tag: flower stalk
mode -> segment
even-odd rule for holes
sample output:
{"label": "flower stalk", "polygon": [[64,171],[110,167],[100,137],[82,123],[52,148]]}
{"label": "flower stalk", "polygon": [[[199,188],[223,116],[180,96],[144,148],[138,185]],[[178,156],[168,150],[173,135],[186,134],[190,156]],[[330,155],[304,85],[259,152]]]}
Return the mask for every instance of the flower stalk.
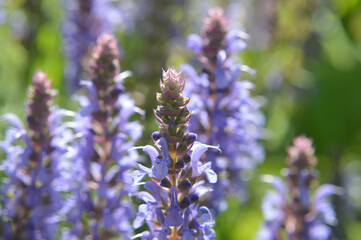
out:
{"label": "flower stalk", "polygon": [[[27,116],[27,129],[18,117],[12,114],[6,114],[3,118],[12,125],[7,131],[5,140],[1,142],[0,146],[5,151],[6,157],[2,164],[8,177],[5,185],[1,189],[5,197],[4,200],[5,207],[1,214],[4,219],[5,239],[54,239],[59,220],[59,215],[63,202],[60,192],[67,190],[67,181],[62,174],[64,170],[61,161],[65,161],[65,154],[68,150],[67,144],[63,137],[63,133],[67,131],[60,122],[62,117],[68,115],[67,111],[56,109],[53,105],[53,100],[56,92],[52,89],[52,83],[44,72],[38,71],[34,74],[32,81],[32,86],[28,88],[28,99],[25,105]],[[62,188],[58,184],[63,183]],[[59,130],[63,131],[61,134]]]}
{"label": "flower stalk", "polygon": [[[216,183],[217,177],[212,169],[210,163],[204,164],[200,161],[201,155],[209,148],[220,148],[195,142],[197,137],[194,133],[188,132],[188,122],[191,117],[191,113],[187,108],[189,99],[182,94],[185,84],[181,74],[172,67],[163,72],[163,77],[160,83],[161,93],[155,94],[159,105],[154,111],[155,117],[159,124],[159,131],[153,133],[152,137],[156,148],[148,145],[141,148],[151,157],[152,167],[148,168],[139,164],[139,170],[133,172],[134,185],[144,184],[145,189],[149,190],[152,194],[141,191],[134,195],[143,200],[145,204],[140,205],[137,217],[133,224],[136,229],[144,224],[148,225],[149,231],[144,231],[133,238],[150,239],[157,238],[162,240],[169,239],[196,239],[197,236],[209,239],[215,239],[215,233],[211,228],[214,224],[210,211],[205,207],[199,207],[198,199],[203,196],[202,190],[206,178],[211,183]],[[152,179],[142,184],[141,180],[147,175]],[[207,217],[203,219],[198,217],[202,210]]]}
{"label": "flower stalk", "polygon": [[247,71],[249,75],[254,76],[254,71],[245,65],[235,63],[231,58],[234,53],[245,48],[248,35],[240,30],[227,30],[227,20],[222,9],[214,8],[209,11],[208,16],[204,21],[204,25],[201,32],[201,36],[194,34],[189,35],[187,43],[189,48],[194,51],[202,65],[202,73],[198,74],[196,70],[189,64],[182,65],[182,70],[186,73],[188,83],[185,92],[190,98],[189,108],[195,113],[190,122],[190,130],[198,134],[200,141],[212,145],[220,142],[222,153],[208,152],[206,159],[211,162],[213,167],[219,178],[210,197],[205,204],[213,211],[217,213],[227,208],[226,196],[233,196],[244,201],[247,200],[246,181],[245,173],[251,170],[258,164],[262,162],[264,157],[263,148],[259,142],[263,135],[264,117],[260,110],[261,105],[259,101],[251,96],[251,90],[255,85],[247,80],[238,81],[244,78],[242,74]]}
{"label": "flower stalk", "polygon": [[115,237],[122,237],[122,239],[130,239],[132,232],[129,221],[134,214],[133,205],[129,200],[129,194],[135,190],[131,186],[130,169],[134,167],[137,156],[135,152],[127,154],[127,151],[141,135],[142,128],[137,121],[130,122],[129,118],[136,112],[142,112],[134,104],[129,95],[125,93],[122,84],[123,79],[131,74],[127,71],[120,73],[118,43],[114,36],[106,33],[101,35],[97,40],[97,44],[93,51],[89,67],[90,71],[91,81],[85,81],[81,83],[89,92],[89,96],[80,96],[79,101],[82,107],[76,115],[75,132],[80,137],[75,143],[74,165],[80,166],[75,173],[77,185],[73,189],[74,198],[69,202],[70,208],[68,219],[74,226],[63,235],[64,239],[74,236],[83,238],[104,239]]}
{"label": "flower stalk", "polygon": [[311,188],[316,182],[316,172],[315,167],[317,164],[317,160],[314,154],[315,149],[313,148],[311,140],[303,136],[294,139],[294,145],[287,149],[288,155],[286,162],[288,168],[284,171],[285,175],[285,182],[280,178],[272,176],[264,176],[262,180],[273,184],[277,191],[276,193],[272,192],[268,193],[264,199],[262,206],[265,220],[262,228],[258,235],[258,239],[263,240],[268,240],[275,239],[279,240],[284,239],[296,240],[317,239],[324,240],[329,239],[332,235],[332,231],[329,225],[335,225],[337,221],[332,205],[327,201],[329,196],[333,194],[341,194],[342,190],[340,188],[330,184],[325,184],[318,187],[311,198]]}

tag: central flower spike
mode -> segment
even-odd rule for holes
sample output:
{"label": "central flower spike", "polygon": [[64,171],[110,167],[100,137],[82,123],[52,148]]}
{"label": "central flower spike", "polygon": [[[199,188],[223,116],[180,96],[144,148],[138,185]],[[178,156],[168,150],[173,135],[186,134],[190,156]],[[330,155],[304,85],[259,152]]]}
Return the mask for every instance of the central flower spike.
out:
{"label": "central flower spike", "polygon": [[[184,155],[189,151],[196,139],[196,135],[192,134],[186,133],[188,125],[187,124],[191,116],[191,113],[186,106],[189,102],[189,98],[183,97],[182,92],[186,83],[182,78],[182,73],[175,70],[173,66],[166,71],[163,70],[163,80],[160,80],[160,87],[163,93],[157,93],[157,100],[159,104],[156,110],[154,110],[155,117],[160,124],[160,128],[159,133],[154,133],[153,138],[155,141],[162,137],[166,140],[169,145],[170,161],[175,168],[177,162],[179,162]],[[161,150],[165,153],[165,148]],[[162,156],[166,158],[169,156]]]}
{"label": "central flower spike", "polygon": [[[204,207],[199,207],[198,199],[212,189],[203,186],[205,182],[212,183],[217,182],[217,176],[213,170],[211,162],[204,163],[201,157],[204,152],[210,148],[220,151],[219,147],[196,143],[197,135],[189,132],[187,128],[191,115],[187,108],[189,98],[183,96],[182,92],[186,83],[182,78],[182,74],[172,67],[165,71],[160,82],[161,93],[157,93],[156,97],[159,104],[154,111],[155,116],[159,124],[159,131],[153,133],[152,137],[157,149],[149,145],[133,149],[141,149],[148,154],[152,162],[152,169],[138,163],[139,170],[134,171],[132,175],[135,185],[144,184],[144,188],[151,192],[139,192],[134,194],[146,203],[140,207],[133,225],[137,229],[144,224],[148,225],[150,231],[145,231],[132,238],[168,240],[173,239],[215,239],[215,232],[210,228],[215,224],[212,217],[204,220],[202,212],[210,210]],[[141,182],[146,174],[151,179],[146,182]]]}

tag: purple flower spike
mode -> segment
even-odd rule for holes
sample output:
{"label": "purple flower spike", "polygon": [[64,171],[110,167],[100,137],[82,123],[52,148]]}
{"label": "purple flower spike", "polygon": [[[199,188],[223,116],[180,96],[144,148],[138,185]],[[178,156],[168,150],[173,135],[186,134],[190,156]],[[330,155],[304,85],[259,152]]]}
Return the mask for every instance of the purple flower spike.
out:
{"label": "purple flower spike", "polygon": [[158,105],[154,112],[156,118],[160,125],[160,129],[152,135],[156,148],[149,146],[132,148],[141,149],[149,155],[152,165],[151,169],[139,164],[140,169],[133,172],[134,185],[139,185],[146,174],[152,179],[143,185],[151,194],[147,192],[140,192],[132,194],[147,203],[140,208],[133,226],[139,228],[144,222],[150,229],[132,237],[134,238],[149,239],[151,238],[164,240],[181,238],[185,240],[206,239],[215,239],[215,232],[210,228],[215,224],[210,214],[205,220],[203,208],[199,206],[198,201],[200,196],[209,191],[204,189],[203,184],[207,178],[209,184],[217,182],[217,176],[211,168],[211,162],[203,163],[202,154],[211,147],[220,151],[219,147],[195,143],[197,135],[186,130],[191,117],[191,112],[186,108],[190,98],[183,97],[182,91],[185,86],[185,81],[181,78],[181,74],[172,67],[163,72],[163,77],[160,82],[161,93],[156,94]]}
{"label": "purple flower spike", "polygon": [[64,0],[64,5],[66,16],[65,20],[62,25],[62,29],[64,37],[64,50],[66,58],[65,76],[69,82],[70,88],[73,91],[77,90],[81,85],[80,83],[82,79],[89,77],[84,70],[89,66],[84,65],[89,62],[90,54],[89,54],[96,43],[97,38],[104,33],[113,33],[119,29],[123,25],[130,25],[132,24],[126,17],[123,4],[119,1],[105,0]]}
{"label": "purple flower spike", "polygon": [[337,221],[332,205],[326,201],[329,196],[333,194],[342,194],[343,190],[338,187],[328,184],[319,186],[312,198],[310,192],[310,188],[315,179],[315,167],[317,162],[311,140],[303,136],[294,139],[294,146],[287,148],[288,156],[286,160],[288,167],[286,174],[286,183],[281,178],[270,176],[263,176],[263,180],[273,184],[277,191],[276,193],[272,192],[268,193],[264,199],[262,204],[262,208],[264,216],[264,224],[258,234],[258,240],[266,240],[281,239],[282,233],[285,230],[288,239],[308,239],[327,240],[331,238],[332,230],[328,225],[335,225]]}
{"label": "purple flower spike", "polygon": [[[74,148],[72,158],[73,165],[72,172],[74,183],[72,190],[74,200],[69,203],[68,220],[72,227],[63,235],[63,239],[74,237],[85,239],[89,238],[94,239],[117,238],[121,236],[125,239],[129,239],[133,234],[130,221],[135,215],[135,210],[128,196],[135,195],[136,187],[132,185],[132,177],[134,181],[133,185],[140,185],[143,178],[146,174],[152,175],[152,170],[144,166],[140,166],[140,170],[136,172],[130,171],[136,166],[137,152],[128,150],[134,146],[134,142],[141,136],[142,128],[137,121],[129,121],[130,116],[140,112],[122,86],[123,78],[129,76],[129,72],[120,72],[118,43],[113,35],[105,33],[98,38],[90,59],[88,68],[91,81],[82,81],[82,84],[90,94],[80,97],[81,108],[76,114],[74,126],[77,138],[73,141]],[[160,199],[146,192],[142,192],[136,195],[150,205],[156,205]],[[143,216],[137,215],[136,227],[149,219],[151,215],[148,210]],[[144,150],[149,151],[150,155],[154,154],[149,147]]]}
{"label": "purple flower spike", "polygon": [[[0,188],[4,207],[2,214],[4,220],[4,239],[44,239],[48,240],[54,239],[60,218],[63,217],[62,208],[64,204],[61,193],[70,190],[72,184],[66,173],[68,170],[67,154],[71,151],[66,137],[70,130],[61,121],[63,117],[71,115],[71,112],[59,109],[53,106],[53,99],[56,93],[52,88],[52,83],[44,72],[37,71],[32,80],[32,85],[28,89],[28,99],[26,103],[27,121],[27,126],[23,125],[20,119],[11,114],[7,114],[2,118],[12,125],[5,134],[6,138],[0,144],[6,155],[6,159],[2,161],[1,166],[8,178],[6,184]],[[20,145],[18,140],[23,141]]]}
{"label": "purple flower spike", "polygon": [[193,34],[188,37],[188,45],[195,53],[203,66],[200,74],[188,64],[183,65],[182,69],[187,77],[187,85],[184,92],[190,97],[189,107],[195,116],[189,122],[190,130],[196,133],[199,141],[211,145],[219,144],[223,154],[212,151],[206,154],[206,159],[211,165],[198,166],[194,164],[193,168],[198,176],[201,167],[205,169],[212,166],[214,173],[206,171],[208,181],[214,183],[216,174],[221,177],[217,181],[209,199],[205,203],[213,212],[217,213],[227,208],[226,196],[234,196],[240,199],[246,199],[246,181],[244,177],[244,172],[251,170],[264,160],[263,148],[259,142],[263,136],[264,116],[260,111],[261,105],[256,99],[252,98],[250,90],[253,88],[253,84],[246,80],[242,73],[247,72],[246,76],[253,76],[254,71],[248,67],[234,62],[232,57],[236,52],[245,48],[248,35],[240,31],[227,29],[227,20],[221,8],[210,9],[201,31],[201,37]]}

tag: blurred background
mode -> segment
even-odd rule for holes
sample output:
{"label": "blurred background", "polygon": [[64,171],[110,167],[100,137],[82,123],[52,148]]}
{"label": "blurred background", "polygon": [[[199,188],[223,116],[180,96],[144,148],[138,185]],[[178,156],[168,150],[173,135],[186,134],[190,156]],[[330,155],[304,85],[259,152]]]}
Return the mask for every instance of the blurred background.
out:
{"label": "blurred background", "polygon": [[[270,186],[260,181],[260,174],[279,174],[284,167],[285,149],[294,137],[303,134],[313,139],[319,161],[318,167],[320,183],[331,183],[345,187],[346,192],[342,197],[334,198],[339,225],[333,230],[337,239],[360,239],[361,233],[361,25],[361,0],[240,0],[236,1],[164,0],[102,0],[0,0],[0,114],[11,112],[25,117],[23,105],[26,95],[26,89],[35,70],[40,69],[46,71],[59,92],[56,101],[61,107],[76,110],[78,105],[73,99],[80,79],[87,79],[86,60],[97,36],[104,31],[114,32],[118,38],[122,54],[121,61],[122,70],[129,70],[134,74],[125,81],[126,88],[132,95],[138,106],[146,111],[146,116],[142,120],[145,130],[140,145],[149,143],[151,133],[158,128],[151,110],[156,107],[155,95],[161,74],[161,69],[173,65],[177,68],[186,62],[196,63],[196,57],[186,46],[186,37],[192,33],[199,33],[208,9],[215,6],[224,7],[229,20],[229,28],[242,29],[251,35],[248,47],[235,58],[258,71],[254,81],[258,87],[253,92],[255,96],[263,96],[264,105],[263,110],[267,119],[264,145],[266,152],[265,162],[249,176],[250,201],[240,205],[236,199],[229,199],[229,209],[218,217],[216,228],[218,239],[254,239],[262,222],[261,201]],[[0,135],[3,140],[5,124],[0,122]]]}

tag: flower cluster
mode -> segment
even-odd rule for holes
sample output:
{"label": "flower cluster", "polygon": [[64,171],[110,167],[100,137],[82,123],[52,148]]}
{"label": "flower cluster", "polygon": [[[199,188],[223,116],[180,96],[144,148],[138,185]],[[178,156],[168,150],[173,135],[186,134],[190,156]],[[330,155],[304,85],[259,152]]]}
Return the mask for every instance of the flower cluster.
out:
{"label": "flower cluster", "polygon": [[294,139],[294,146],[288,147],[288,155],[286,162],[288,168],[285,172],[285,182],[280,178],[272,176],[264,176],[265,181],[273,184],[277,191],[268,193],[264,200],[262,205],[265,221],[263,226],[258,235],[258,240],[266,240],[283,239],[282,230],[289,239],[294,240],[308,239],[313,240],[326,240],[331,238],[332,234],[331,228],[327,225],[335,225],[337,221],[334,211],[330,202],[327,201],[329,196],[333,194],[339,194],[342,192],[339,187],[329,184],[319,186],[311,199],[310,189],[316,180],[316,173],[314,168],[317,164],[317,160],[314,155],[314,150],[311,140],[303,136]]}
{"label": "flower cluster", "polygon": [[63,29],[65,41],[65,51],[68,61],[65,70],[65,74],[73,90],[78,89],[80,82],[80,80],[84,78],[84,69],[87,65],[90,57],[91,49],[94,45],[98,36],[103,33],[108,32],[114,32],[118,26],[122,24],[123,19],[121,6],[119,2],[108,0],[69,0],[65,2],[65,7],[68,13],[65,21],[63,25]]}
{"label": "flower cluster", "polygon": [[93,51],[90,67],[91,81],[82,81],[81,83],[89,92],[89,96],[78,96],[81,108],[75,117],[75,136],[79,138],[74,140],[75,149],[73,158],[74,166],[74,175],[78,178],[73,190],[74,196],[69,202],[69,221],[73,224],[73,228],[64,235],[64,239],[68,239],[72,236],[76,236],[82,239],[108,239],[122,234],[123,239],[129,239],[133,231],[128,221],[134,214],[133,206],[128,197],[132,190],[132,180],[129,169],[135,167],[137,156],[135,152],[127,154],[127,150],[134,146],[134,142],[140,137],[142,129],[137,121],[130,122],[129,118],[138,110],[128,94],[123,93],[122,80],[129,75],[129,71],[120,73],[119,58],[119,52],[117,46],[117,41],[112,34],[103,34],[97,39],[97,44]]}
{"label": "flower cluster", "polygon": [[157,93],[156,97],[159,104],[153,113],[160,125],[159,131],[153,133],[152,137],[157,148],[148,145],[142,148],[150,157],[152,164],[151,168],[139,164],[139,170],[133,172],[134,185],[140,185],[143,178],[147,175],[151,179],[144,183],[144,188],[151,192],[142,191],[133,195],[143,200],[145,204],[140,205],[136,218],[133,224],[134,228],[140,228],[144,223],[148,225],[149,231],[144,231],[133,238],[164,240],[169,239],[175,240],[180,239],[186,240],[197,239],[215,239],[215,233],[211,228],[214,224],[212,216],[207,207],[199,207],[199,200],[209,189],[203,184],[207,181],[214,184],[217,180],[217,176],[211,168],[212,163],[200,161],[202,154],[209,148],[221,149],[196,142],[197,135],[187,131],[189,121],[192,113],[186,108],[190,98],[183,97],[182,91],[185,85],[185,81],[181,79],[181,74],[172,67],[163,72],[163,78],[160,82],[161,93]]}
{"label": "flower cluster", "polygon": [[182,68],[188,78],[188,86],[184,91],[191,99],[189,106],[194,112],[194,117],[190,122],[190,129],[198,134],[200,141],[210,144],[221,143],[222,154],[212,152],[207,154],[207,161],[211,161],[215,171],[219,175],[219,180],[215,186],[207,205],[216,211],[223,210],[227,207],[226,196],[233,195],[243,199],[245,193],[243,170],[251,169],[264,159],[263,149],[259,142],[262,136],[264,118],[260,110],[261,105],[256,99],[251,97],[250,90],[254,87],[253,83],[246,81],[237,81],[241,76],[241,72],[249,72],[252,76],[255,72],[247,66],[234,63],[231,58],[232,54],[246,47],[247,34],[238,30],[227,31],[226,26],[227,22],[222,9],[217,8],[209,10],[209,17],[205,19],[201,37],[193,33],[188,38],[188,45],[196,54],[203,66],[202,73],[198,75],[195,69],[186,63]]}
{"label": "flower cluster", "polygon": [[62,198],[59,191],[66,190],[67,180],[62,176],[64,164],[63,163],[65,154],[68,150],[66,139],[63,135],[64,129],[64,125],[60,123],[62,117],[67,115],[67,111],[57,109],[52,106],[55,92],[52,88],[52,84],[45,73],[37,71],[32,80],[33,85],[28,90],[28,100],[26,104],[27,120],[27,128],[24,126],[19,118],[12,114],[6,114],[3,118],[13,126],[7,130],[5,139],[0,145],[6,154],[6,158],[1,165],[9,178],[4,180],[5,184],[2,186],[1,191],[4,196],[4,201],[5,207],[2,212],[5,234],[4,232],[5,239],[54,239],[57,229],[57,225],[59,220],[56,215],[63,206]]}

